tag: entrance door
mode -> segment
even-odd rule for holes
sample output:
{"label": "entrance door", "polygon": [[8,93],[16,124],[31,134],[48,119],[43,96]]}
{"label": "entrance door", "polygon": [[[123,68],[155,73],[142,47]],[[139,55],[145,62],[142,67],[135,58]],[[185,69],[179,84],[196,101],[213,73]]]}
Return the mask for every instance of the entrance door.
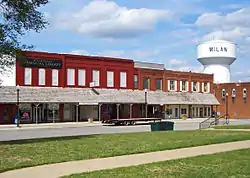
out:
{"label": "entrance door", "polygon": [[41,123],[43,119],[44,116],[43,105],[39,105],[38,107],[34,106],[32,112],[32,122],[35,123]]}
{"label": "entrance door", "polygon": [[203,115],[203,108],[200,108],[200,118],[201,118],[205,117]]}
{"label": "entrance door", "polygon": [[178,118],[178,108],[175,108],[175,118]]}

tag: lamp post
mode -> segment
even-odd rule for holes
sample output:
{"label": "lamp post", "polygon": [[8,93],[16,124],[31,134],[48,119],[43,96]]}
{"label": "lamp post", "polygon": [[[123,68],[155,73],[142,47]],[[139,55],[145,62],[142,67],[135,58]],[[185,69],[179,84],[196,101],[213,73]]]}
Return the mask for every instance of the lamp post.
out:
{"label": "lamp post", "polygon": [[230,123],[229,122],[229,121],[228,118],[229,120],[228,115],[228,93],[226,93],[226,124]]}
{"label": "lamp post", "polygon": [[147,110],[147,91],[148,93],[147,89],[143,90],[145,91],[145,116],[147,119],[147,113],[148,115]]}
{"label": "lamp post", "polygon": [[18,113],[17,118],[17,127],[19,127],[20,117],[20,112],[19,109],[20,111],[19,106],[19,101],[20,95],[19,97],[20,89],[19,85],[17,85],[17,115]]}

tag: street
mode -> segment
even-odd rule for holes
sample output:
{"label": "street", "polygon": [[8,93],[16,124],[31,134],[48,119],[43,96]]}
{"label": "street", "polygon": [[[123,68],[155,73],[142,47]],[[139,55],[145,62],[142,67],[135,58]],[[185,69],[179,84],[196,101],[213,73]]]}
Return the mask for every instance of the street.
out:
{"label": "street", "polygon": [[[108,126],[96,125],[92,126],[80,125],[81,123],[75,125],[71,124],[67,125],[59,123],[57,127],[53,126],[51,128],[40,126],[34,125],[35,128],[29,127],[31,128],[18,128],[4,129],[0,129],[0,141],[19,140],[23,139],[44,138],[54,137],[73,136],[87,135],[100,134],[124,133],[143,132],[150,132],[151,130],[150,125],[146,125],[124,126]],[[185,120],[187,121],[179,120],[175,120],[174,130],[195,130],[199,129],[199,125],[202,120]],[[229,125],[250,124],[250,119],[244,120],[237,120],[231,119]]]}
{"label": "street", "polygon": [[89,135],[96,134],[103,134],[120,133],[141,132],[145,132],[150,131],[150,126],[148,125],[141,125],[139,126],[115,126],[117,127],[111,126],[92,126],[74,127],[54,128],[49,128],[29,129],[18,129],[4,130],[0,130],[0,141],[17,140],[25,139],[40,138],[56,137],[67,136]]}

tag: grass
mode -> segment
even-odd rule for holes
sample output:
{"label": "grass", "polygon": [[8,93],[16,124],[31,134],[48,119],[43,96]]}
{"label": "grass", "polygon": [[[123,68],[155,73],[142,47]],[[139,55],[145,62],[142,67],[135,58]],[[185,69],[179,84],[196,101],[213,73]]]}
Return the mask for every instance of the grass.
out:
{"label": "grass", "polygon": [[250,177],[250,149],[243,149],[245,150],[240,150],[222,153],[219,153],[212,155],[201,156],[190,158],[181,159],[155,163],[137,166],[131,167],[111,169],[111,170],[98,171],[73,175],[64,177],[65,178],[85,178],[83,177],[92,178],[141,178],[197,178],[213,178],[211,177],[228,178],[228,177],[235,178]]}
{"label": "grass", "polygon": [[221,131],[197,130],[195,131],[181,131],[159,132],[136,133],[122,134],[93,135],[87,136],[68,137],[44,139],[25,140],[5,142],[0,142],[0,172],[20,168],[46,164],[53,163],[94,158],[107,157],[139,153],[149,152],[195,146],[243,140],[250,140],[250,135],[248,132],[230,131]]}
{"label": "grass", "polygon": [[225,126],[218,126],[212,128],[219,129],[250,129],[250,125],[227,125]]}

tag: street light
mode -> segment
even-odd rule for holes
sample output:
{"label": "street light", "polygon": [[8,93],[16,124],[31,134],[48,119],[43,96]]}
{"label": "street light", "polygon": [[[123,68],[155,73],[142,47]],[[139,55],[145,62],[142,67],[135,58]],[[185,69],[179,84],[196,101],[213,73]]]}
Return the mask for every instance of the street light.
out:
{"label": "street light", "polygon": [[19,101],[20,95],[19,97],[20,89],[19,85],[17,85],[16,89],[17,87],[17,127],[19,127],[20,118],[20,114],[19,109],[20,111],[19,106]]}
{"label": "street light", "polygon": [[228,115],[228,93],[226,93],[226,124],[230,123],[229,122],[229,121],[228,118],[229,120]]}
{"label": "street light", "polygon": [[145,116],[147,119],[147,94],[148,90],[147,89],[143,90],[145,91]]}

